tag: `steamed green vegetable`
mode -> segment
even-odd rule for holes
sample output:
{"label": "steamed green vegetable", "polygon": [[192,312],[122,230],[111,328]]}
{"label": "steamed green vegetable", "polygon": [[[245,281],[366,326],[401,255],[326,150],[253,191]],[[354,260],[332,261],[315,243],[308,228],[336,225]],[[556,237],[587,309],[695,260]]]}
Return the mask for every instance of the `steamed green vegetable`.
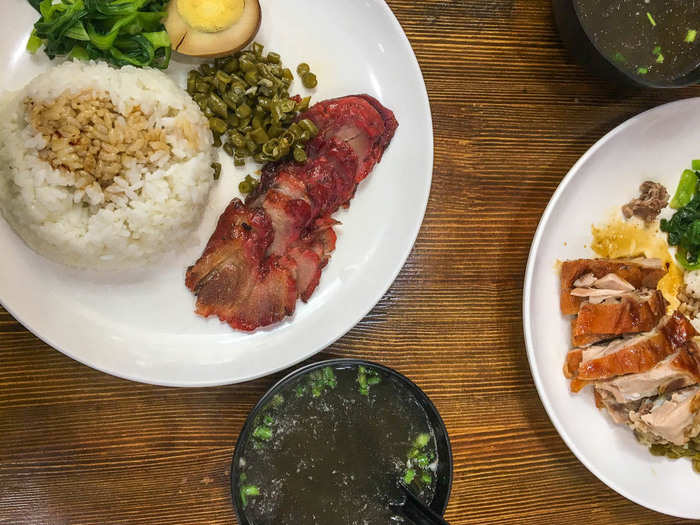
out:
{"label": "steamed green vegetable", "polygon": [[49,58],[63,56],[85,60],[103,60],[117,66],[132,65],[140,67],[153,67],[164,69],[168,67],[171,54],[171,42],[161,22],[165,15],[164,8],[168,0],[58,0],[27,0],[41,14],[27,43],[27,50],[34,53],[42,47]]}
{"label": "steamed green vegetable", "polygon": [[685,170],[682,175],[676,192],[671,202],[671,207],[679,208],[670,220],[661,219],[660,224],[661,231],[666,232],[669,245],[677,247],[676,259],[681,266],[687,270],[695,270],[700,269],[700,194],[697,182],[700,172],[689,170]]}
{"label": "steamed green vegetable", "polygon": [[677,209],[687,205],[695,194],[698,178],[694,171],[686,169],[682,173],[676,192],[671,200],[670,205],[672,208]]}

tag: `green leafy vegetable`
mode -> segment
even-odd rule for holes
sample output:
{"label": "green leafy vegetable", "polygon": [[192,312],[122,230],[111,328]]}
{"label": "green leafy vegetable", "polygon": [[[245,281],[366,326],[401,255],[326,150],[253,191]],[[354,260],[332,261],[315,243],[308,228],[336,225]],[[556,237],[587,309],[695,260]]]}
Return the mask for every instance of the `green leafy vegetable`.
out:
{"label": "green leafy vegetable", "polygon": [[671,208],[677,209],[687,205],[691,200],[695,194],[698,178],[694,171],[686,169],[682,174],[676,191],[670,203]]}
{"label": "green leafy vegetable", "polygon": [[116,66],[133,65],[139,67],[167,68],[171,55],[171,43],[162,23],[165,13],[166,0],[58,0],[27,0],[41,14],[27,43],[27,50],[33,54],[43,46],[46,54],[52,59],[58,56],[65,56],[82,60],[104,60]]}
{"label": "green leafy vegetable", "polygon": [[692,43],[695,41],[697,34],[697,30],[695,30],[691,29],[690,31],[689,29],[684,40],[687,43]]}
{"label": "green leafy vegetable", "polygon": [[661,219],[660,224],[661,231],[666,232],[669,245],[677,247],[676,259],[681,266],[687,270],[693,270],[700,269],[700,195],[697,182],[700,172],[685,170],[682,175],[675,195],[671,202],[671,206],[679,208],[670,220]]}

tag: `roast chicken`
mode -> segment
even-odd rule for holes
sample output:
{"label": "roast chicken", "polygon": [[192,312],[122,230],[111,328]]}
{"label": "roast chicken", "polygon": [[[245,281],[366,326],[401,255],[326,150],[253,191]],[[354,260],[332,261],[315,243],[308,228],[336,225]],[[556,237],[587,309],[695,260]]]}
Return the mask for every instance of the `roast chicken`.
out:
{"label": "roast chicken", "polygon": [[698,335],[689,320],[678,311],[667,314],[668,303],[656,286],[667,270],[658,259],[637,258],[612,260],[598,259],[566,261],[562,264],[560,306],[562,313],[571,317],[571,347],[566,356],[563,368],[564,375],[571,380],[571,391],[576,392],[591,384],[597,406],[606,410],[614,422],[630,426],[644,443],[682,446],[700,434],[700,350],[693,339]]}

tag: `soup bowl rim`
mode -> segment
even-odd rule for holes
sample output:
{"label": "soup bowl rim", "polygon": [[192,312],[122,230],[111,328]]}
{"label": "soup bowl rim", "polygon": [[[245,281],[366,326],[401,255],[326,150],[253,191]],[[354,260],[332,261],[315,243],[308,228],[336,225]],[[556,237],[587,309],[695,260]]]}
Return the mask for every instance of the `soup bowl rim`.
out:
{"label": "soup bowl rim", "polygon": [[435,438],[437,449],[444,449],[437,462],[446,466],[446,488],[443,499],[438,501],[436,495],[430,505],[432,510],[442,515],[446,510],[451,492],[453,477],[453,454],[447,429],[441,416],[434,404],[424,391],[406,376],[387,366],[367,360],[354,358],[334,358],[310,363],[292,371],[273,384],[261,397],[249,413],[236,441],[230,472],[231,496],[238,522],[242,525],[251,525],[242,507],[240,499],[237,495],[237,482],[240,472],[240,456],[259,412],[265,407],[275,394],[289,383],[317,369],[328,367],[351,366],[365,366],[376,369],[393,377],[406,386],[416,398],[425,411]]}

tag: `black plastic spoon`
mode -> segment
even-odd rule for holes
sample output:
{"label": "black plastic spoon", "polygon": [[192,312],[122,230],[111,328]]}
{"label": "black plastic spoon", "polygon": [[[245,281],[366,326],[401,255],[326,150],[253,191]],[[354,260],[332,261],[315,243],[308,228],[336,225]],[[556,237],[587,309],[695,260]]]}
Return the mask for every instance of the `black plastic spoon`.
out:
{"label": "black plastic spoon", "polygon": [[391,507],[394,512],[409,520],[415,525],[450,525],[442,517],[433,511],[411,492],[411,491],[403,482],[399,482],[400,487],[405,496],[403,504],[392,504]]}

